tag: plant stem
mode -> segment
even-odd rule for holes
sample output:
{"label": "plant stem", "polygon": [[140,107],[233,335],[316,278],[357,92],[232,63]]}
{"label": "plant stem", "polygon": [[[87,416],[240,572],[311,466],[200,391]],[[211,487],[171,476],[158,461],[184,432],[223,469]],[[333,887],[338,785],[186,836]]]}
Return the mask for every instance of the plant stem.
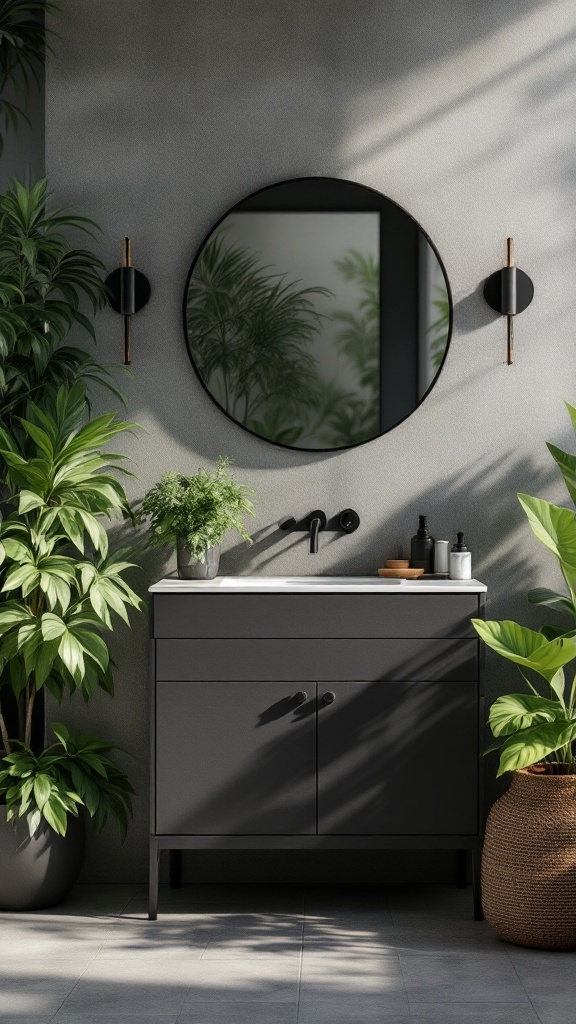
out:
{"label": "plant stem", "polygon": [[6,724],[2,710],[0,705],[0,732],[2,739],[4,747],[4,752],[9,755],[12,752],[7,730]]}
{"label": "plant stem", "polygon": [[25,695],[26,694],[26,708],[25,727],[24,742],[29,748],[31,745],[32,717],[34,704],[36,693],[36,689],[33,682],[29,681],[26,685]]}

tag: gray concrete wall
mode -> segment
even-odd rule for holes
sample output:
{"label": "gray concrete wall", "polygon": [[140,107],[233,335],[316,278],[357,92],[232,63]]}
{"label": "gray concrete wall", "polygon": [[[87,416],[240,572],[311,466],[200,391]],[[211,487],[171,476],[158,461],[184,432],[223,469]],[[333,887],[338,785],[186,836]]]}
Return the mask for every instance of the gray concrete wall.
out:
{"label": "gray concrete wall", "polygon": [[[518,489],[563,502],[566,494],[545,448],[545,440],[570,445],[569,422],[561,401],[574,399],[575,294],[574,163],[573,129],[576,22],[574,3],[548,0],[492,0],[488,3],[314,0],[166,0],[162,2],[61,0],[56,54],[47,71],[46,147],[48,173],[58,199],[97,220],[103,228],[101,251],[111,269],[119,262],[121,237],[132,236],[135,263],[149,275],[154,292],[148,308],[133,319],[133,373],[123,384],[130,416],[143,430],[121,442],[138,473],[129,490],[136,499],[170,467],[187,473],[225,453],[235,460],[238,477],[254,486],[260,498],[251,549],[230,536],[221,569],[228,573],[371,573],[413,532],[417,514],[424,511],[437,538],[465,529],[473,552],[475,574],[488,584],[491,616],[539,621],[526,607],[524,594],[533,585],[559,583],[552,561],[533,539],[514,495]],[[181,328],[181,303],[186,274],[196,247],[215,220],[243,195],[281,178],[315,174],[349,177],[380,190],[411,212],[436,242],[455,295],[454,334],[446,365],[431,395],[411,418],[383,438],[348,452],[331,455],[285,451],[250,436],[222,415],[202,390],[187,356]],[[97,697],[86,712],[77,704],[58,713],[100,730],[133,752],[132,773],[137,782],[136,818],[127,843],[120,848],[112,831],[90,843],[85,878],[145,878],[147,814],[147,623],[143,617],[115,637],[117,698]],[[536,299],[516,323],[517,355],[513,368],[505,365],[505,324],[483,304],[480,283],[502,264],[506,235],[516,238],[518,262],[535,279]],[[322,542],[317,556],[309,556],[304,537],[293,543],[274,526],[283,514],[301,515],[318,505],[330,513],[352,505],[362,516],[362,528],[352,536]],[[121,357],[121,322],[108,310],[99,319],[99,355],[107,361]],[[512,668],[488,659],[489,695],[517,684]],[[146,554],[138,583],[142,590],[175,562]],[[431,873],[430,858],[415,871],[419,878]]]}

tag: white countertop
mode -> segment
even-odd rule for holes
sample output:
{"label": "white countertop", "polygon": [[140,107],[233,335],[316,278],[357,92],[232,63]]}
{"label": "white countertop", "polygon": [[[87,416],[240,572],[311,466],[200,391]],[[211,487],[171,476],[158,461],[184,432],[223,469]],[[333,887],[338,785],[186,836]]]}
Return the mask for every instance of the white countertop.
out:
{"label": "white countertop", "polygon": [[487,591],[487,586],[475,579],[462,581],[446,579],[397,580],[375,576],[351,577],[321,576],[299,577],[269,577],[255,576],[219,576],[210,581],[181,579],[176,577],[166,577],[148,588],[150,593],[346,593],[483,593]]}

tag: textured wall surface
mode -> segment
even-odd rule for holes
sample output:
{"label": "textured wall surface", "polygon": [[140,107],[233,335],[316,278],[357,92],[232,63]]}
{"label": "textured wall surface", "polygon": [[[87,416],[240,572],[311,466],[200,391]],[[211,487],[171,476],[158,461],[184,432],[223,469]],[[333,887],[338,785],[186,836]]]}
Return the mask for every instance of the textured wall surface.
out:
{"label": "textured wall surface", "polygon": [[[254,486],[260,496],[251,549],[231,538],[221,563],[224,573],[371,573],[414,529],[417,513],[426,512],[434,535],[445,538],[464,528],[473,551],[474,574],[488,584],[491,616],[540,621],[525,608],[525,591],[536,584],[558,584],[556,569],[529,532],[514,493],[521,490],[564,502],[565,493],[545,448],[545,440],[570,445],[569,423],[561,399],[574,399],[575,310],[574,131],[576,8],[573,3],[540,0],[436,1],[324,0],[173,0],[143,4],[137,0],[60,0],[57,51],[47,70],[46,151],[48,173],[59,202],[73,205],[103,226],[101,253],[111,269],[119,262],[121,237],[132,236],[135,263],[149,275],[154,290],[149,306],[133,320],[133,375],[124,384],[129,416],[144,429],[124,441],[124,450],[137,464],[130,495],[136,499],[170,466],[189,473],[223,453],[234,457],[238,477]],[[445,367],[431,395],[411,418],[389,434],[356,450],[332,455],[299,453],[274,447],[243,432],[219,412],[201,388],[188,359],[181,328],[181,303],[186,274],[196,247],[215,220],[243,195],[280,178],[313,174],[347,177],[377,188],[408,209],[431,235],[445,263],[455,298],[453,339]],[[122,849],[111,832],[91,842],[85,878],[145,878],[147,820],[147,624],[143,616],[129,632],[119,627],[115,643],[117,698],[94,699],[87,714],[76,704],[60,714],[100,729],[136,754],[130,770],[138,785],[136,822]],[[505,326],[482,301],[480,282],[503,262],[505,237],[516,238],[518,262],[535,280],[536,300],[516,323],[517,357],[514,367],[505,366]],[[329,513],[353,505],[363,518],[355,535],[321,540],[319,555],[309,556],[303,535],[295,543],[275,529],[279,517],[321,506]],[[108,361],[120,358],[121,321],[107,310],[99,316],[99,354]],[[516,684],[513,669],[488,658],[489,695]],[[171,562],[146,554],[138,583],[143,591]]]}

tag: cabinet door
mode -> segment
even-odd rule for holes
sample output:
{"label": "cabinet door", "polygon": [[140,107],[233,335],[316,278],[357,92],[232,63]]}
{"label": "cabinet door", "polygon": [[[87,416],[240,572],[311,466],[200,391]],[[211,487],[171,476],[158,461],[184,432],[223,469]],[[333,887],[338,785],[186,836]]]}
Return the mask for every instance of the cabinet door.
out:
{"label": "cabinet door", "polygon": [[[225,834],[309,834],[316,832],[316,684],[261,682],[179,682],[161,681],[156,688],[156,834]],[[306,691],[309,699],[299,705],[295,698],[298,691]]]}
{"label": "cabinet door", "polygon": [[[318,834],[354,834],[439,835],[476,834],[478,830],[478,725],[477,683],[471,682],[412,682],[336,683],[318,686]],[[331,691],[336,699],[327,704],[322,700],[326,691]]]}

